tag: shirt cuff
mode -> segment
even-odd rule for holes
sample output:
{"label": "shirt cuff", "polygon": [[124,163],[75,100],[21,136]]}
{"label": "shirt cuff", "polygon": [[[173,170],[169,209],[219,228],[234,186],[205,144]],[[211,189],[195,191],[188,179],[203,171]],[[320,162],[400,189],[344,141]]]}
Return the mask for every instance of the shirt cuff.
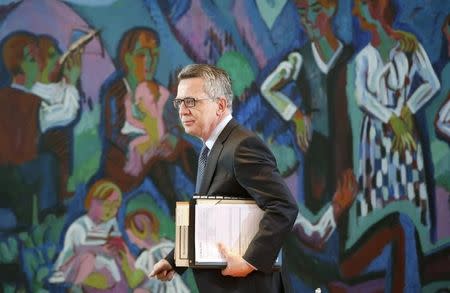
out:
{"label": "shirt cuff", "polygon": [[244,260],[253,270],[257,271],[257,268],[255,267],[247,261],[244,259]]}

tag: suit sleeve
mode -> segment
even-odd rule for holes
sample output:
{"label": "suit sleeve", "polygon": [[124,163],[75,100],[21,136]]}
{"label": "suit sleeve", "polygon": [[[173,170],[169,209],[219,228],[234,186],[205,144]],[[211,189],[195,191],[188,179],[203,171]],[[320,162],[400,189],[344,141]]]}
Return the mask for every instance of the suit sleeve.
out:
{"label": "suit sleeve", "polygon": [[175,271],[177,273],[180,275],[181,275],[186,271],[187,267],[177,267],[175,263],[174,250],[173,248],[165,258],[169,263]]}
{"label": "suit sleeve", "polygon": [[251,136],[245,139],[237,146],[234,157],[233,167],[236,178],[239,183],[255,200],[264,213],[259,225],[259,230],[253,239],[243,257],[246,261],[261,271],[266,272],[271,272],[273,264],[276,258],[286,236],[291,230],[297,215],[298,209],[293,197],[278,170],[274,156],[259,138]]}

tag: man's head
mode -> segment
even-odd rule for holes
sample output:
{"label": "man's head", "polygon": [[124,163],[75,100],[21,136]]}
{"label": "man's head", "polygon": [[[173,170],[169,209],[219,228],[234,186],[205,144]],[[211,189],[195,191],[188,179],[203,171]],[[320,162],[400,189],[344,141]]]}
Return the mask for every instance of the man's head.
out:
{"label": "man's head", "polygon": [[331,24],[331,20],[335,13],[337,9],[337,0],[296,0],[296,4],[299,15],[304,28],[307,32],[308,36],[311,40],[315,40],[319,38],[325,34],[325,32],[329,31],[329,27]]}
{"label": "man's head", "polygon": [[158,35],[154,30],[147,28],[134,28],[125,33],[120,43],[119,52],[119,62],[121,67],[125,72],[126,75],[133,75],[136,79],[138,83],[145,80],[153,80],[159,56],[159,39]]}
{"label": "man's head", "polygon": [[18,32],[6,38],[3,44],[2,51],[2,55],[5,66],[8,71],[13,77],[15,82],[23,85],[30,89],[37,79],[39,74],[39,53],[36,36],[27,32]]}
{"label": "man's head", "polygon": [[58,61],[61,56],[61,52],[58,48],[56,40],[50,36],[46,35],[42,35],[38,37],[38,42],[39,50],[41,58],[41,81],[45,83],[54,82],[58,81],[60,79],[61,71],[61,66]]}
{"label": "man's head", "polygon": [[178,110],[180,118],[186,132],[190,134],[198,137],[206,141],[209,137],[214,129],[227,114],[231,113],[233,96],[230,77],[225,71],[212,65],[202,64],[194,64],[184,67],[178,75],[179,82],[177,95],[174,104]]}

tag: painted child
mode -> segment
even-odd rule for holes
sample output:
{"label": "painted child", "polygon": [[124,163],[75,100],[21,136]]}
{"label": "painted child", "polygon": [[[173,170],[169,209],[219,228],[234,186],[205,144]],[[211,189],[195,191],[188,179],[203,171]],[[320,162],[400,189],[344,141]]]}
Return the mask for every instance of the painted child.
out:
{"label": "painted child", "polygon": [[[142,171],[143,165],[149,161],[153,157],[159,155],[163,155],[167,152],[166,148],[161,147],[160,143],[164,140],[166,133],[165,125],[163,119],[163,108],[169,97],[169,93],[167,89],[159,85],[153,81],[144,81],[137,86],[134,97],[128,96],[125,99],[126,119],[128,127],[134,129],[135,138],[129,143],[128,152],[128,160],[125,166],[125,171],[132,175],[138,174]],[[138,118],[134,113],[141,113]],[[132,111],[136,109],[139,111]]]}
{"label": "painted child", "polygon": [[155,263],[166,256],[174,247],[174,242],[160,237],[159,232],[159,222],[155,215],[148,211],[143,209],[139,209],[127,215],[125,223],[126,232],[130,240],[142,250],[134,263],[134,265],[123,251],[121,254],[122,262],[122,269],[131,288],[135,288],[134,292],[190,292],[179,275],[174,276],[171,282],[163,282],[156,279],[149,279],[147,277],[152,270]]}
{"label": "painted child", "polygon": [[122,201],[122,192],[114,183],[106,180],[99,180],[90,188],[85,200],[85,206],[87,213],[74,221],[69,227],[65,235],[63,250],[60,253],[54,265],[55,271],[48,281],[51,283],[59,283],[66,282],[81,286],[87,289],[91,288],[96,289],[108,289],[113,287],[122,280],[121,274],[115,258],[116,251],[121,249],[125,246],[118,225],[116,217],[117,213]]}

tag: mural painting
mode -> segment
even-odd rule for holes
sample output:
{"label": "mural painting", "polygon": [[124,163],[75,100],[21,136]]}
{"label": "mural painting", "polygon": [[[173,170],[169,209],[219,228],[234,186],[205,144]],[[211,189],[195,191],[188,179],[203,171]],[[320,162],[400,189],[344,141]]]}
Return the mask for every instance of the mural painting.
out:
{"label": "mural painting", "polygon": [[185,1],[147,0],[8,0],[0,2],[0,260],[1,292],[198,292],[191,271],[166,284],[146,277],[154,264],[174,248],[174,202],[191,198],[194,192],[200,141],[184,133],[171,100],[176,96],[177,72],[189,63],[211,63],[229,72],[233,82],[233,117],[263,138],[277,158],[278,166],[300,209],[283,251],[291,292],[423,292],[444,292],[450,290],[450,5],[449,1],[389,0],[189,0]]}

